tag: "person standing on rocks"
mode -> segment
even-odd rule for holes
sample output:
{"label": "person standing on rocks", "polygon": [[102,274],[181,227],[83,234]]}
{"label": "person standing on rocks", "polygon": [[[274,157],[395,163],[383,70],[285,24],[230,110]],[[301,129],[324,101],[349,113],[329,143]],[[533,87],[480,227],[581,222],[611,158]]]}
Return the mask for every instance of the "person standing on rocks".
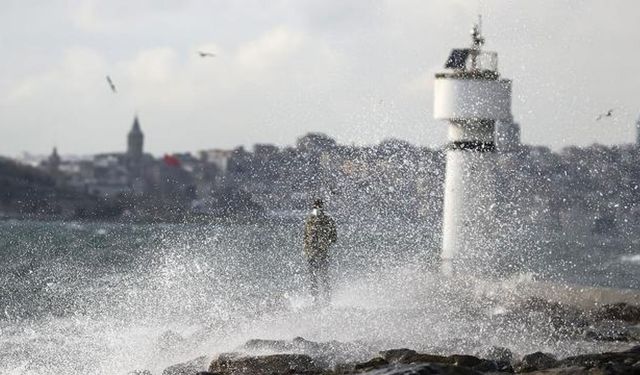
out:
{"label": "person standing on rocks", "polygon": [[304,238],[304,253],[308,261],[310,277],[310,289],[315,302],[321,297],[324,301],[328,301],[330,297],[329,273],[329,248],[337,239],[337,230],[334,220],[324,212],[324,202],[320,199],[316,199],[313,204],[311,213],[306,219],[305,223]]}

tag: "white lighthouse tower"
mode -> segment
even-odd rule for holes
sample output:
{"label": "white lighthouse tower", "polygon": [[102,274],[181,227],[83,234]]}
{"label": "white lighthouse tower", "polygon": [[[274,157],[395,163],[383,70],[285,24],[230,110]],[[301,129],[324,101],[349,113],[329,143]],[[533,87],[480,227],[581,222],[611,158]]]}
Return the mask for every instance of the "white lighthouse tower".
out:
{"label": "white lighthouse tower", "polygon": [[635,123],[636,129],[636,148],[639,148],[640,150],[640,116],[639,116]]}
{"label": "white lighthouse tower", "polygon": [[435,75],[434,99],[434,118],[448,121],[448,143],[446,151],[446,169],[443,226],[442,265],[444,273],[473,273],[490,271],[492,259],[496,252],[495,235],[495,185],[494,181],[495,129],[497,121],[511,121],[511,81],[499,77],[497,53],[481,50],[484,43],[479,22],[471,30],[472,43],[470,48],[453,49],[445,65],[446,70]]}

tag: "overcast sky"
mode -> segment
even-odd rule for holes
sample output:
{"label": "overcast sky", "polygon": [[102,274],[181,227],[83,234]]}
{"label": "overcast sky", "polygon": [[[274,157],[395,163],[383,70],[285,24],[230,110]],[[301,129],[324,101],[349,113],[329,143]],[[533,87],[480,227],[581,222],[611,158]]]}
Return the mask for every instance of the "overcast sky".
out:
{"label": "overcast sky", "polygon": [[[451,48],[468,46],[470,27],[481,10],[487,49],[499,52],[501,75],[514,80],[513,116],[522,126],[523,142],[553,146],[628,143],[635,139],[634,123],[640,111],[640,1],[583,0],[487,1],[453,0],[271,0],[154,0],[64,1],[0,0],[0,155],[16,155],[24,151],[47,154],[55,144],[63,154],[83,154],[122,150],[135,113],[139,114],[147,151],[155,153],[249,146],[258,143],[294,144],[296,138],[310,131],[325,132],[342,143],[374,143],[393,136],[416,144],[438,146],[446,142],[446,124],[432,119],[433,74],[441,68]],[[614,117],[595,122],[596,114],[615,107]],[[113,95],[105,81],[105,75],[111,75],[119,91]],[[204,59],[196,55],[199,49],[214,52],[218,57]]]}

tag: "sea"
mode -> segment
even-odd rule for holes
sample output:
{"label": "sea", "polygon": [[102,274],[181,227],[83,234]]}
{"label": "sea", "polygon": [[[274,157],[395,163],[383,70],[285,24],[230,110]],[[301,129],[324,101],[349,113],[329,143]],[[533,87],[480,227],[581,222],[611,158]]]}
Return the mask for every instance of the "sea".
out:
{"label": "sea", "polygon": [[[288,340],[299,336],[309,340],[359,343],[369,351],[401,347],[444,353],[476,353],[481,347],[496,346],[507,347],[518,355],[541,350],[561,356],[612,348],[616,343],[600,343],[554,334],[546,321],[507,322],[497,318],[501,309],[480,303],[474,292],[475,278],[469,277],[456,281],[444,280],[438,270],[439,229],[412,222],[389,220],[338,220],[339,239],[331,253],[332,298],[328,304],[314,304],[308,292],[307,268],[302,251],[302,220],[263,220],[248,223],[224,222],[212,224],[135,224],[25,221],[11,220],[0,221],[0,374],[128,374],[141,369],[158,375],[168,366],[202,356],[212,358],[218,353],[232,350],[251,338]],[[517,284],[520,280],[539,280],[552,283],[640,290],[640,238],[629,235],[606,237],[588,234],[571,236],[546,236],[520,246],[533,248],[538,256],[530,257],[531,251],[522,251],[517,267],[500,282]]]}

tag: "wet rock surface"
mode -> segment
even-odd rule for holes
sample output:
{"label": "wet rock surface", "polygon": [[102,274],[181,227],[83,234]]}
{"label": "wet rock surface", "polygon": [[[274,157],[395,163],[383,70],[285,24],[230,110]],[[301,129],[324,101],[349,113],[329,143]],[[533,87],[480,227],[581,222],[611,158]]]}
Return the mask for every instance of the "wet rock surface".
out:
{"label": "wet rock surface", "polygon": [[245,375],[255,374],[256,375],[281,374],[318,374],[323,371],[314,361],[310,356],[302,354],[280,354],[249,356],[234,353],[226,355],[221,355],[210,364],[209,372],[224,374]]}
{"label": "wet rock surface", "polygon": [[486,359],[491,360],[498,362],[505,362],[509,363],[513,361],[514,356],[511,350],[505,347],[491,346],[492,347],[483,348],[478,354],[478,356]]}
{"label": "wet rock surface", "polygon": [[524,356],[521,361],[517,364],[515,368],[517,372],[530,372],[536,370],[543,370],[555,367],[557,363],[557,359],[553,355],[546,353],[539,352],[535,352]]}
{"label": "wet rock surface", "polygon": [[240,353],[247,353],[259,355],[285,353],[305,354],[313,358],[317,365],[323,367],[332,367],[341,363],[350,363],[363,362],[371,358],[371,355],[374,351],[369,345],[357,342],[345,343],[336,341],[322,342],[316,342],[307,340],[301,337],[297,337],[292,340],[270,340],[256,339],[250,340],[236,350]]}
{"label": "wet rock surface", "polygon": [[[558,358],[551,354],[542,352],[516,354],[506,347],[486,345],[480,342],[467,342],[453,337],[437,346],[423,348],[424,353],[406,347],[379,351],[369,344],[360,342],[345,343],[336,341],[316,342],[299,337],[289,340],[272,340],[256,339],[247,341],[233,352],[220,354],[210,362],[203,357],[165,369],[163,375],[197,374],[201,375],[290,374],[326,375],[351,374],[498,374],[522,373],[539,374],[640,374],[640,346],[631,347],[640,343],[640,307],[624,304],[605,305],[591,310],[583,310],[538,298],[530,298],[494,316],[497,322],[522,323],[522,328],[541,321],[549,323],[543,329],[554,339],[582,340],[593,347],[633,348],[625,351],[597,353]],[[170,342],[176,341],[172,336],[163,341]],[[465,354],[443,355],[453,352],[461,352]]]}
{"label": "wet rock surface", "polygon": [[640,373],[640,346],[637,346],[629,350],[622,352],[614,352],[594,354],[588,354],[570,357],[564,359],[559,361],[559,365],[564,367],[577,366],[587,368],[614,369],[620,369],[629,367]]}
{"label": "wet rock surface", "polygon": [[[456,375],[529,373],[527,374],[640,374],[640,345],[626,351],[580,355],[559,359],[548,353],[538,352],[525,355],[516,360],[508,348],[492,347],[485,352],[489,355],[485,358],[468,355],[457,355],[445,356],[419,352],[406,348],[393,349],[382,351],[363,361],[345,361],[334,363],[327,362],[325,356],[318,359],[311,355],[299,352],[305,348],[316,353],[327,347],[349,347],[349,344],[335,343],[319,343],[298,338],[292,341],[251,340],[238,349],[262,350],[263,354],[255,354],[241,351],[221,354],[211,362],[207,372],[186,372],[190,374],[246,375],[251,374],[264,375],[297,374],[320,375],[357,374],[445,374]],[[264,354],[264,351],[277,349],[284,352],[278,353]],[[286,353],[296,349],[299,353]]]}
{"label": "wet rock surface", "polygon": [[162,373],[162,375],[192,375],[206,369],[208,360],[206,356],[202,356],[189,361],[173,365],[165,369]]}
{"label": "wet rock surface", "polygon": [[429,375],[436,374],[459,375],[472,375],[481,374],[481,373],[471,369],[463,367],[443,364],[423,363],[424,364],[397,365],[393,365],[367,372],[367,374],[384,375]]}
{"label": "wet rock surface", "polygon": [[[554,338],[573,338],[581,340],[609,342],[640,342],[640,306],[623,303],[606,305],[590,310],[582,310],[576,307],[555,302],[551,302],[539,297],[531,297],[514,306],[510,306],[504,313],[496,315],[494,318],[497,323],[511,324],[515,323],[527,326],[536,326],[540,331]],[[540,327],[539,322],[548,322],[546,327]]]}
{"label": "wet rock surface", "polygon": [[595,311],[593,315],[596,320],[617,320],[626,322],[636,324],[640,323],[640,306],[637,306],[624,303],[619,303],[615,304],[610,304],[602,306],[601,308]]}

